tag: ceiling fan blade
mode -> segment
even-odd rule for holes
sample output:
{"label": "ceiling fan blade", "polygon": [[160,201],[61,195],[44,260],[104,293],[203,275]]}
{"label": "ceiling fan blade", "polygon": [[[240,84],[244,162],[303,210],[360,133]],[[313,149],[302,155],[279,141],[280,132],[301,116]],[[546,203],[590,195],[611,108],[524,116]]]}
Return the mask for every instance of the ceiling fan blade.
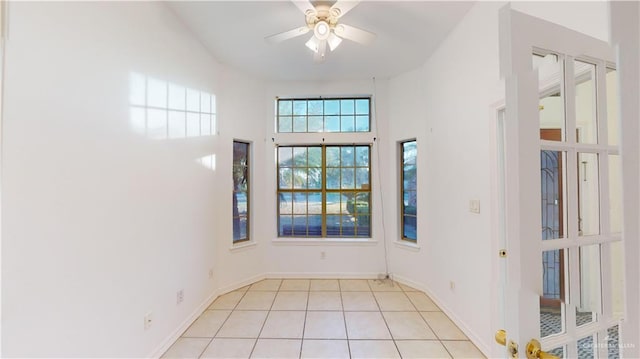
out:
{"label": "ceiling fan blade", "polygon": [[331,6],[330,11],[334,14],[336,18],[339,18],[344,15],[359,4],[360,0],[355,1],[353,0],[338,0],[335,4]]}
{"label": "ceiling fan blade", "polygon": [[294,4],[295,5],[306,15],[310,12],[315,14],[316,10],[312,3],[308,0],[291,0]]}
{"label": "ceiling fan blade", "polygon": [[327,45],[327,41],[325,40],[320,41],[320,42],[318,46],[318,50],[314,55],[314,62],[319,63],[320,63],[324,62],[326,53]]}
{"label": "ceiling fan blade", "polygon": [[272,44],[278,43],[287,40],[307,33],[310,29],[306,25],[301,27],[297,28],[287,31],[269,36],[265,38],[266,41]]}
{"label": "ceiling fan blade", "polygon": [[367,31],[351,26],[343,24],[338,24],[335,28],[335,34],[343,38],[366,45],[370,44],[376,39],[376,34]]}

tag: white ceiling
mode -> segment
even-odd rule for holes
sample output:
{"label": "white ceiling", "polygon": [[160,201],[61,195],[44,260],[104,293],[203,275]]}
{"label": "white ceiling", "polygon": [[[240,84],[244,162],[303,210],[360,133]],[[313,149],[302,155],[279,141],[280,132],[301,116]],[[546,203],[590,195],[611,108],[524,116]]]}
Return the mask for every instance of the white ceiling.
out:
{"label": "white ceiling", "polygon": [[264,37],[305,25],[305,17],[291,1],[182,1],[168,3],[170,7],[180,17],[219,62],[253,75],[272,80],[321,80],[386,78],[416,68],[425,62],[441,42],[463,17],[473,4],[472,2],[449,1],[364,1],[341,18],[340,22],[376,33],[378,38],[372,45],[366,46],[346,40],[333,52],[329,52],[324,63],[313,63],[313,53],[304,45],[311,33],[274,45],[267,44]]}

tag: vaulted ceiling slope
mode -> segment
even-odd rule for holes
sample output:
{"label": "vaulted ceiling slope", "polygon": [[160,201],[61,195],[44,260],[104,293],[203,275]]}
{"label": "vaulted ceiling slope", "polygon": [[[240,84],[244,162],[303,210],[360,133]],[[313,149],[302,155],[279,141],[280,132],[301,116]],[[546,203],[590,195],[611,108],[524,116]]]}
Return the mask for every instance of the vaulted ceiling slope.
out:
{"label": "vaulted ceiling slope", "polygon": [[377,37],[373,44],[367,46],[346,40],[333,52],[328,53],[323,63],[313,63],[313,52],[304,45],[312,32],[275,45],[265,42],[264,37],[305,25],[305,16],[293,3],[286,1],[183,1],[169,2],[168,5],[210,51],[217,61],[249,74],[269,80],[362,80],[374,77],[383,78],[390,77],[418,67],[423,64],[447,35],[458,23],[472,6],[474,2],[445,1],[363,1],[339,20],[344,23],[376,33]]}

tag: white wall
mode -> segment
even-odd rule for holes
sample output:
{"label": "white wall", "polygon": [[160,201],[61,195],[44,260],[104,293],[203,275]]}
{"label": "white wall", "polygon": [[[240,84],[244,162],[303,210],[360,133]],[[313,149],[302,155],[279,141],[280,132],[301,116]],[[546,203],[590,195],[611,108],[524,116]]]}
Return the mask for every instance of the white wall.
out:
{"label": "white wall", "polygon": [[[486,354],[490,348],[491,312],[492,254],[492,239],[490,235],[490,147],[491,129],[490,106],[502,97],[502,89],[498,72],[498,3],[481,3],[472,9],[421,69],[393,79],[390,86],[390,131],[393,141],[388,148],[389,152],[398,153],[396,141],[416,137],[418,141],[418,243],[419,249],[398,245],[392,247],[392,272],[398,277],[414,282],[429,292],[443,309],[448,312]],[[388,237],[399,240],[399,218],[393,218],[397,225],[390,226]],[[471,199],[480,201],[481,214],[469,213],[469,203]],[[392,192],[390,202],[398,204],[399,198]],[[396,168],[398,164],[396,159],[391,166]]]}
{"label": "white wall", "polygon": [[[372,169],[372,241],[367,242],[315,240],[303,241],[288,241],[277,238],[277,217],[275,155],[275,147],[271,139],[297,142],[306,140],[310,137],[321,143],[324,137],[326,143],[346,142],[343,137],[347,137],[346,143],[364,143],[359,140],[371,142],[374,137],[379,137],[378,141],[384,141],[386,136],[387,116],[387,80],[381,79],[366,81],[323,82],[271,82],[266,92],[265,107],[266,136],[268,144],[264,154],[265,170],[264,180],[266,185],[265,198],[267,205],[265,209],[265,216],[268,220],[264,228],[264,238],[267,243],[267,254],[268,262],[265,267],[268,275],[280,277],[366,277],[371,278],[386,271],[385,267],[380,195],[381,189],[377,171],[384,171],[378,162],[376,154],[377,148],[374,144],[371,155]],[[354,137],[348,134],[288,134],[284,136],[275,133],[274,104],[276,97],[327,97],[354,96],[373,95],[372,108],[372,133]],[[380,155],[380,163],[387,163],[384,151]],[[376,112],[379,130],[375,130],[375,118]],[[325,252],[325,258],[321,259],[321,252]],[[391,190],[383,187],[383,191]]]}
{"label": "white wall", "polygon": [[[217,289],[260,274],[261,251],[259,245],[239,252],[229,252],[231,219],[222,209],[231,207],[231,140],[235,137],[256,142],[259,152],[264,131],[252,121],[263,112],[245,104],[263,100],[262,83],[233,73],[218,65],[166,7],[160,3],[12,3],[9,10],[9,37],[7,43],[4,94],[2,181],[3,185],[2,210],[2,355],[6,357],[22,356],[69,357],[143,357],[151,353],[213,298]],[[217,95],[220,135],[170,139],[151,139],[141,125],[130,119],[131,73]],[[199,158],[215,154],[217,167],[214,171],[198,163]],[[147,311],[153,311],[153,326],[145,332],[142,319]],[[176,291],[184,288],[184,302],[176,306]],[[212,267],[215,271],[213,280],[208,275]]]}
{"label": "white wall", "polygon": [[[430,293],[434,299],[462,328],[486,355],[498,355],[492,338],[497,328],[498,313],[490,310],[500,293],[495,292],[496,283],[497,237],[492,235],[491,223],[496,214],[491,213],[491,204],[497,194],[491,193],[492,156],[496,108],[504,97],[504,86],[499,76],[498,11],[505,3],[481,2],[476,4],[422,67],[391,79],[389,89],[389,132],[391,139],[386,152],[395,154],[388,167],[398,169],[397,141],[416,137],[418,141],[418,248],[397,243],[391,249],[392,271],[397,278],[411,282]],[[606,3],[559,3],[515,2],[512,8],[554,21],[596,37],[608,39]],[[387,238],[399,240],[399,217],[392,213],[387,221],[394,224],[387,227]],[[469,202],[480,199],[480,214],[469,213]],[[387,202],[397,206],[399,200],[397,192],[391,191]],[[390,177],[391,187],[397,187],[398,177]]]}
{"label": "white wall", "polygon": [[608,1],[555,1],[551,2],[539,1],[515,1],[511,3],[512,9],[555,23],[604,41],[609,41],[609,28]]}
{"label": "white wall", "polygon": [[[218,224],[215,234],[220,237],[218,241],[216,271],[220,279],[218,283],[219,292],[223,293],[242,284],[248,283],[264,274],[264,267],[266,262],[263,230],[265,223],[271,223],[272,219],[261,209],[268,206],[262,194],[271,190],[266,184],[263,178],[265,167],[269,165],[263,161],[262,155],[268,147],[264,137],[264,127],[260,120],[264,117],[265,112],[261,105],[265,90],[265,86],[263,82],[227,70],[220,73],[220,80],[224,87],[220,92],[220,109],[218,153],[223,154],[217,158],[217,170],[221,175],[215,187],[218,194],[216,202],[217,206],[216,220]],[[250,243],[239,243],[240,247],[232,245],[233,232],[232,225],[232,196],[233,182],[231,173],[233,157],[232,146],[234,140],[248,141],[251,145],[250,162],[250,204],[251,208],[250,227]]]}

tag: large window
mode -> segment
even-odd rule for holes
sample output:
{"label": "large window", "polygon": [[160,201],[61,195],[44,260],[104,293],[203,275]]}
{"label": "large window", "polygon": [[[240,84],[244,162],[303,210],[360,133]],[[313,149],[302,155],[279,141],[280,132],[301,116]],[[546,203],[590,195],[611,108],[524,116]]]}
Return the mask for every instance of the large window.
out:
{"label": "large window", "polygon": [[250,180],[249,182],[250,170],[249,162],[250,156],[250,143],[235,141],[233,143],[233,243],[248,241],[250,238],[249,223],[250,195]]}
{"label": "large window", "polygon": [[417,145],[415,140],[401,142],[401,192],[402,196],[401,207],[401,235],[402,239],[410,241],[417,241],[417,165],[416,161],[417,155]]}
{"label": "large window", "polygon": [[345,132],[370,132],[370,98],[349,98],[347,99],[278,99],[277,104],[277,129],[279,133]]}
{"label": "large window", "polygon": [[315,145],[313,146],[278,146],[278,237],[371,237],[371,202],[370,145]]}

